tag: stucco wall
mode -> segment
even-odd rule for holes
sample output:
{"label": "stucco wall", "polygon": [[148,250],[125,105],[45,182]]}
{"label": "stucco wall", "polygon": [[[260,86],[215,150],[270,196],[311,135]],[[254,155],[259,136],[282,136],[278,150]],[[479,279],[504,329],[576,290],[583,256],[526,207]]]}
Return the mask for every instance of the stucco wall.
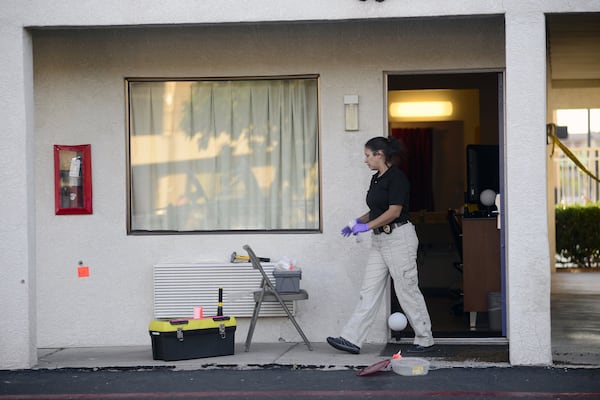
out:
{"label": "stucco wall", "polygon": [[[47,347],[149,344],[147,325],[152,316],[152,264],[162,261],[226,261],[230,253],[248,242],[258,254],[276,258],[285,254],[297,258],[303,269],[302,286],[311,293],[311,299],[299,305],[298,318],[309,338],[318,341],[337,333],[355,304],[368,243],[343,238],[338,232],[348,219],[365,212],[364,195],[371,172],[363,164],[363,143],[372,136],[384,134],[384,71],[407,71],[500,68],[504,66],[503,20],[499,16],[473,19],[449,19],[335,23],[226,26],[140,29],[46,30],[34,31],[36,176],[38,307],[38,347]],[[125,195],[125,122],[124,77],[186,77],[263,75],[317,73],[321,76],[321,145],[323,234],[127,236],[125,229],[126,208]],[[54,216],[52,144],[92,144],[94,214],[85,216]],[[266,319],[258,324],[254,341],[296,340],[296,331],[283,319]],[[360,131],[351,134],[343,130],[343,95],[358,94],[360,98]],[[384,318],[380,318],[369,334],[369,340],[383,342],[387,337]],[[76,269],[79,259],[90,265],[91,277],[83,279],[77,278]],[[238,321],[238,342],[245,337],[247,320]]]}
{"label": "stucco wall", "polygon": [[[506,230],[508,237],[506,242],[507,286],[508,334],[510,338],[510,360],[520,364],[538,364],[551,359],[551,336],[544,333],[550,332],[550,274],[547,225],[545,129],[546,102],[545,59],[545,20],[543,15],[518,15],[506,21],[506,41],[511,43],[506,52],[506,120],[505,163],[506,183],[504,196],[506,202],[512,202],[505,212]],[[523,232],[519,240],[510,232]],[[543,212],[530,212],[534,207]],[[539,80],[532,80],[532,76],[541,76]],[[523,117],[525,109],[529,117]],[[536,253],[531,253],[531,249],[536,249]],[[529,234],[524,234],[529,229]]]}
{"label": "stucco wall", "polygon": [[[543,13],[600,12],[600,1],[526,0],[384,2],[336,0],[304,0],[233,0],[225,2],[182,0],[175,5],[156,0],[130,2],[62,0],[58,2],[7,0],[0,2],[0,113],[3,123],[0,176],[2,180],[0,244],[3,266],[0,270],[0,297],[5,327],[0,344],[0,368],[30,367],[36,360],[35,347],[59,343],[133,343],[145,340],[143,333],[125,329],[145,323],[150,311],[148,270],[152,262],[169,259],[197,259],[215,255],[220,258],[243,242],[251,242],[260,254],[276,243],[281,253],[306,254],[305,271],[320,278],[302,281],[320,295],[300,312],[302,321],[311,320],[310,335],[330,335],[350,311],[343,300],[355,292],[363,247],[339,240],[339,223],[362,208],[361,196],[349,196],[349,184],[368,175],[361,163],[361,146],[371,135],[383,132],[382,70],[408,71],[503,66],[506,58],[506,167],[507,265],[510,282],[508,316],[512,364],[550,363],[547,267],[548,263],[546,208],[527,206],[534,201],[544,203],[544,188],[530,183],[545,180],[543,132],[546,117],[538,105],[545,104],[544,67]],[[263,74],[311,70],[322,74],[322,133],[324,234],[309,236],[241,236],[154,238],[125,237],[124,157],[122,77],[147,74],[238,74],[242,68]],[[57,140],[85,141],[93,143],[95,214],[85,217],[54,217],[51,210],[51,145]],[[367,30],[348,27],[345,35],[329,33],[325,39],[304,26],[265,26],[255,35],[244,35],[240,28],[214,28],[201,38],[186,32],[147,31],[148,26],[291,21],[329,21],[373,19]],[[342,95],[360,94],[361,132],[342,132]],[[437,16],[504,15],[507,35],[494,23],[470,28],[469,17],[453,27]],[[35,32],[36,60],[36,104],[33,100],[30,28],[83,27],[70,33],[46,31]],[[200,53],[213,54],[218,50],[204,39],[214,37],[228,41],[237,53],[223,47],[218,61]],[[89,280],[74,280],[74,263],[81,258],[93,269]],[[114,31],[89,31],[85,28],[120,25],[143,27],[136,34]],[[319,292],[325,286],[318,282],[336,282],[344,293]],[[263,48],[268,56],[284,54],[275,64],[253,55]],[[292,52],[277,53],[291,42],[303,44]],[[335,50],[326,61],[317,49]],[[374,328],[372,337],[383,336],[382,326]],[[238,55],[249,55],[247,67],[241,64]],[[243,36],[254,48],[232,40]],[[389,19],[401,18],[390,30]],[[344,254],[352,263],[344,263],[338,256]],[[36,290],[36,273],[43,284]],[[157,55],[160,49],[167,51],[168,57]],[[59,114],[56,120],[49,115],[53,110]],[[48,98],[56,92],[65,98]],[[72,329],[85,338],[67,333]],[[331,312],[321,312],[325,303]],[[89,114],[92,105],[98,112]]]}
{"label": "stucco wall", "polygon": [[0,17],[0,32],[2,55],[0,62],[0,112],[2,116],[2,126],[0,138],[0,175],[2,182],[0,193],[0,259],[2,263],[0,267],[0,308],[7,323],[3,329],[0,341],[0,367],[5,366],[11,367],[23,365],[29,365],[37,360],[36,346],[35,267],[35,214],[34,209],[35,193],[34,180],[33,111],[32,70],[31,41],[26,33]]}

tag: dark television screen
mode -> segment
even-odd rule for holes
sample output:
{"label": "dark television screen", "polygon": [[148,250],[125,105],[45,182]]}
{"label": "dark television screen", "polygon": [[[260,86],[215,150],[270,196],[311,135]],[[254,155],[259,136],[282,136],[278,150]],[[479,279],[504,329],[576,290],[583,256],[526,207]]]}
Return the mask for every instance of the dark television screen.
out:
{"label": "dark television screen", "polygon": [[480,194],[483,190],[492,189],[495,193],[499,193],[499,145],[467,145],[466,151],[467,163],[467,195],[466,201],[469,203],[479,203]]}

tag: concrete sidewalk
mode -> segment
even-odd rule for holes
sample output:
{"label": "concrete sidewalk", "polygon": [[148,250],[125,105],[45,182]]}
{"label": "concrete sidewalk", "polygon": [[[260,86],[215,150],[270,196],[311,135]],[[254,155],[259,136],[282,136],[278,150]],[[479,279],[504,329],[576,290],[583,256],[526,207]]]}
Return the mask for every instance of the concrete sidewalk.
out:
{"label": "concrete sidewalk", "polygon": [[[380,355],[386,344],[365,344],[358,356],[335,350],[324,342],[312,342],[314,350],[310,352],[303,342],[297,343],[276,342],[278,343],[252,343],[250,351],[245,353],[243,343],[236,344],[235,355],[179,361],[167,361],[153,360],[150,343],[146,346],[41,349],[38,349],[38,363],[33,369],[84,368],[152,368],[161,367],[184,370],[190,370],[212,368],[237,368],[241,369],[262,368],[279,365],[303,368],[317,368],[325,370],[358,369],[393,355],[391,354]],[[552,312],[552,338],[553,366],[569,368],[600,368],[600,294],[598,290],[600,282],[600,273],[554,273],[553,277]],[[443,358],[434,358],[423,353],[422,357],[431,361],[431,369],[461,367],[510,367],[510,363],[490,363],[473,360],[449,361]],[[436,338],[438,344],[451,343],[446,340]],[[477,345],[473,345],[474,353],[477,353]]]}
{"label": "concrete sidewalk", "polygon": [[[286,366],[294,368],[305,368],[327,370],[359,369],[393,355],[381,355],[385,344],[368,344],[363,347],[359,356],[335,350],[326,343],[312,343],[314,350],[310,352],[304,343],[279,343],[253,343],[249,352],[245,352],[242,343],[236,345],[234,355],[175,361],[152,360],[152,346],[104,347],[84,348],[38,349],[38,363],[33,369],[82,368],[86,369],[127,368],[168,368],[178,370],[192,370],[216,368],[231,368],[242,369],[265,368],[276,366]],[[442,358],[431,357],[426,354],[405,354],[405,356],[417,356],[429,359],[432,369],[463,367],[481,368],[492,367],[510,367],[510,363],[484,362],[476,360],[449,361]],[[555,362],[555,366],[570,368],[600,368],[600,353],[580,363],[577,358],[578,354],[573,353],[573,358],[563,354],[561,360]]]}
{"label": "concrete sidewalk", "polygon": [[[380,356],[385,344],[368,344],[363,346],[360,354],[355,355],[335,350],[326,343],[312,343],[314,351],[309,351],[304,343],[253,343],[249,352],[245,352],[243,343],[236,344],[234,355],[175,361],[152,360],[152,346],[111,347],[44,349],[38,349],[38,363],[33,369],[80,368],[143,368],[162,367],[183,370],[190,370],[212,368],[240,368],[244,369],[261,368],[280,365],[301,368],[310,368],[327,370],[358,369],[393,355]],[[429,358],[425,355],[412,354],[428,359],[431,363],[431,368],[437,368],[466,366],[470,367],[511,366],[507,363],[491,363],[471,361],[459,362],[448,362],[441,359]]]}

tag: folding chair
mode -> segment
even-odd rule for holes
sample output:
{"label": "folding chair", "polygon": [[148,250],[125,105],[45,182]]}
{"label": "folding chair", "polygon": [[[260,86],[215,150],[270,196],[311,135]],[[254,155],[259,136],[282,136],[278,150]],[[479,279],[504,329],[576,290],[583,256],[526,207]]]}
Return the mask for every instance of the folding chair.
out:
{"label": "folding chair", "polygon": [[302,289],[297,293],[279,293],[276,289],[264,270],[259,259],[249,245],[244,245],[243,248],[248,254],[253,268],[259,270],[262,276],[260,290],[253,292],[255,303],[253,314],[245,343],[245,351],[248,353],[252,338],[261,307],[263,302],[279,302],[282,307],[309,349],[312,351],[312,346],[287,306],[284,302],[288,301],[305,300],[309,297],[307,292]]}

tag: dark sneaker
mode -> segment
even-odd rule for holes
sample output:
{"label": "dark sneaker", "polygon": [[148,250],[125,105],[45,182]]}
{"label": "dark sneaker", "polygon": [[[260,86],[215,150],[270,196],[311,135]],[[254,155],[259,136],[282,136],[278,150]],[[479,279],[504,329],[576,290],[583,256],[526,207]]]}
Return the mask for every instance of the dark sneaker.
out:
{"label": "dark sneaker", "polygon": [[406,352],[407,353],[423,353],[430,352],[434,350],[434,345],[428,346],[417,345],[413,345],[413,346],[407,349]]}
{"label": "dark sneaker", "polygon": [[357,346],[341,337],[333,338],[335,337],[328,337],[327,342],[333,347],[339,350],[348,352],[354,354],[360,354],[360,347]]}

